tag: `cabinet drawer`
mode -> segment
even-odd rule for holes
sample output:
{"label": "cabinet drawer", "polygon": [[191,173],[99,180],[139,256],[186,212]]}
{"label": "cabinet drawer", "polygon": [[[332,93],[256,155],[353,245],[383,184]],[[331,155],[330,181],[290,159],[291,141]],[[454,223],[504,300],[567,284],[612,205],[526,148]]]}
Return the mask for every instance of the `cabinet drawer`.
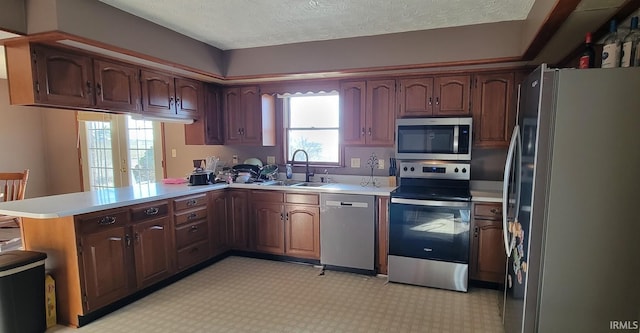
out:
{"label": "cabinet drawer", "polygon": [[475,204],[474,209],[474,213],[475,217],[487,218],[494,219],[502,219],[502,204]]}
{"label": "cabinet drawer", "polygon": [[146,219],[162,217],[166,216],[168,212],[168,202],[164,201],[160,202],[157,202],[131,207],[131,217],[132,221],[136,222],[146,220]]}
{"label": "cabinet drawer", "polygon": [[207,259],[209,255],[209,245],[208,241],[203,241],[194,244],[190,246],[186,247],[178,252],[177,257],[177,261],[178,269],[181,270],[201,262]]}
{"label": "cabinet drawer", "polygon": [[201,206],[205,206],[207,202],[206,197],[206,193],[185,197],[180,198],[174,200],[174,210],[177,211],[188,209]]}
{"label": "cabinet drawer", "polygon": [[113,227],[124,226],[129,223],[129,215],[127,210],[116,210],[112,211],[105,211],[87,214],[76,217],[78,227],[81,233],[90,233]]}
{"label": "cabinet drawer", "polygon": [[208,234],[208,223],[205,219],[195,223],[182,225],[176,228],[175,232],[176,236],[176,249],[182,249],[182,248],[200,241],[207,240]]}
{"label": "cabinet drawer", "polygon": [[285,197],[287,203],[294,203],[303,204],[318,205],[319,203],[319,195],[317,194],[311,194],[291,193],[287,193],[286,192]]}
{"label": "cabinet drawer", "polygon": [[283,192],[277,191],[272,191],[266,190],[264,191],[252,191],[251,194],[251,198],[252,202],[275,202],[280,203],[284,201],[283,196],[284,198]]}
{"label": "cabinet drawer", "polygon": [[207,206],[201,207],[182,212],[175,214],[175,224],[177,225],[190,222],[194,222],[198,220],[205,219],[207,218]]}

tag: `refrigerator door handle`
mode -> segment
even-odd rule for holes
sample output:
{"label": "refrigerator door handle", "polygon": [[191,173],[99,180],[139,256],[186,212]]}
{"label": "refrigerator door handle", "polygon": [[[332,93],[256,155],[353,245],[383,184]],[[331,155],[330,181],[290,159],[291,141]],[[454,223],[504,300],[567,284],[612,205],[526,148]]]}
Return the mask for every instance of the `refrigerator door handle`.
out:
{"label": "refrigerator door handle", "polygon": [[503,212],[503,237],[505,248],[506,256],[510,257],[510,247],[508,224],[509,185],[509,181],[514,157],[514,150],[517,148],[519,139],[519,127],[520,126],[516,125],[513,130],[505,166],[503,181],[503,196],[502,200]]}

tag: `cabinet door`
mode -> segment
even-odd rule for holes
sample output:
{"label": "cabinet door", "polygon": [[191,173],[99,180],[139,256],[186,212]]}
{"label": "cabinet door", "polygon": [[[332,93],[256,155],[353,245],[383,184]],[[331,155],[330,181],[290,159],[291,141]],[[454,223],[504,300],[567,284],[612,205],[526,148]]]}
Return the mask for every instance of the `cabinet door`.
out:
{"label": "cabinet door", "polygon": [[140,92],[139,69],[137,68],[99,59],[94,59],[94,69],[96,104],[97,108],[119,111],[140,111]]}
{"label": "cabinet door", "polygon": [[168,277],[172,274],[170,259],[170,254],[173,252],[167,244],[172,244],[171,239],[172,232],[169,227],[169,217],[160,218],[138,223],[133,226],[134,244],[136,275],[138,288],[142,288]]}
{"label": "cabinet door", "polygon": [[512,129],[515,124],[516,108],[514,94],[514,72],[507,73],[481,74],[476,75],[474,80],[473,103],[473,125],[474,146],[481,147],[508,147]]}
{"label": "cabinet door", "polygon": [[171,116],[176,114],[175,99],[175,88],[174,77],[166,74],[151,71],[143,70],[141,71],[142,101],[142,114],[169,115]]}
{"label": "cabinet door", "polygon": [[211,145],[220,145],[224,143],[223,125],[221,104],[220,97],[220,92],[218,88],[209,84],[206,88],[204,118],[205,132],[205,143]]}
{"label": "cabinet door", "polygon": [[255,248],[257,251],[275,254],[284,254],[284,214],[282,204],[265,202],[253,202],[253,222],[255,230]]}
{"label": "cabinet door", "polygon": [[202,83],[198,81],[184,78],[175,78],[176,100],[176,115],[191,119],[200,119],[204,109],[204,97]]}
{"label": "cabinet door", "polygon": [[243,115],[242,138],[243,144],[260,145],[262,144],[262,107],[258,87],[256,86],[252,86],[250,87],[243,87],[240,89],[241,101],[241,112]]}
{"label": "cabinet door", "polygon": [[504,283],[506,260],[503,243],[503,238],[502,221],[484,220],[474,219],[474,234],[472,243],[471,278],[477,280],[498,283]]}
{"label": "cabinet door", "polygon": [[242,142],[242,130],[244,118],[241,112],[240,103],[240,88],[228,88],[223,90],[223,106],[225,122],[225,143],[230,144],[237,144]]}
{"label": "cabinet door", "polygon": [[76,107],[91,107],[94,105],[92,64],[90,58],[73,53],[37,46],[34,49],[36,53],[37,72],[36,97],[39,103]]}
{"label": "cabinet door", "polygon": [[367,145],[384,146],[391,146],[394,144],[395,122],[395,80],[376,80],[372,81],[367,81],[366,126],[366,141]]}
{"label": "cabinet door", "polygon": [[132,286],[130,279],[130,270],[132,266],[131,249],[128,245],[130,239],[125,227],[116,227],[81,236],[81,259],[84,271],[83,271],[86,300],[85,305],[87,313],[113,302],[129,294]]}
{"label": "cabinet door", "polygon": [[340,85],[340,104],[341,109],[340,113],[341,121],[341,143],[347,145],[357,145],[365,143],[366,127],[366,81],[356,81],[354,82],[342,82]]}
{"label": "cabinet door", "polygon": [[285,220],[285,254],[290,256],[307,258],[312,259],[320,259],[320,235],[319,208],[314,206],[292,205],[286,205]]}
{"label": "cabinet door", "polygon": [[228,249],[228,237],[227,224],[228,218],[227,209],[227,193],[224,191],[211,192],[210,203],[211,201],[211,211],[209,215],[211,247],[212,255],[213,256],[220,254]]}
{"label": "cabinet door", "polygon": [[424,78],[403,79],[399,81],[400,86],[399,91],[399,112],[398,117],[416,117],[431,116],[433,113],[433,89],[434,80],[431,76]]}
{"label": "cabinet door", "polygon": [[469,115],[469,103],[470,81],[470,76],[465,76],[436,77],[435,82],[434,97],[435,97],[433,114],[436,116],[462,116]]}
{"label": "cabinet door", "polygon": [[249,250],[248,233],[248,196],[246,191],[236,190],[229,191],[229,198],[228,207],[229,211],[228,222],[229,220],[228,230],[229,240],[231,248],[239,250]]}

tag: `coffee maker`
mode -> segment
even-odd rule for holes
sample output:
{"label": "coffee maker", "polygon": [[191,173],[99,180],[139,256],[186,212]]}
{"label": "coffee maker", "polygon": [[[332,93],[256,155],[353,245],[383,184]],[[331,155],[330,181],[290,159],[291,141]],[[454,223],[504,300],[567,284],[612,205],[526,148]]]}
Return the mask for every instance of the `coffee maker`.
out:
{"label": "coffee maker", "polygon": [[192,173],[189,177],[189,185],[193,186],[202,185],[206,185],[210,184],[209,181],[209,173],[205,171],[203,166],[204,160],[200,159],[196,159],[198,160],[193,160],[193,165],[194,169]]}

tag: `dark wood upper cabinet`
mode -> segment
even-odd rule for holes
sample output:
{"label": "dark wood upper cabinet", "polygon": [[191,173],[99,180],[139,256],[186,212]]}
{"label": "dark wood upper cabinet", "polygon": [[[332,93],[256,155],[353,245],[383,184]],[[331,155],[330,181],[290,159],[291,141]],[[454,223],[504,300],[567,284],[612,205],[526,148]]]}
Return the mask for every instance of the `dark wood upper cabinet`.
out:
{"label": "dark wood upper cabinet", "polygon": [[399,117],[416,117],[434,114],[433,113],[433,88],[434,80],[431,76],[424,78],[417,78],[403,79],[399,80]]}
{"label": "dark wood upper cabinet", "polygon": [[395,120],[395,80],[370,80],[363,81],[342,82],[340,88],[342,144],[349,145],[391,146],[394,142]]}
{"label": "dark wood upper cabinet", "polygon": [[96,58],[93,62],[93,69],[95,80],[95,86],[96,106],[101,109],[127,111],[132,111],[136,112],[140,110],[140,88],[139,69],[134,67]]}
{"label": "dark wood upper cabinet", "polygon": [[465,116],[469,114],[470,75],[461,75],[459,76],[443,76],[400,79],[399,82],[400,87],[398,92],[399,104],[399,108],[398,117],[450,116]]}
{"label": "dark wood upper cabinet", "polygon": [[461,76],[435,77],[434,92],[435,99],[433,112],[435,116],[465,116],[469,115],[470,76],[466,75]]}
{"label": "dark wood upper cabinet", "polygon": [[143,70],[141,72],[142,100],[142,114],[173,116],[176,113],[175,108],[175,85],[173,76],[163,73],[153,71]]}
{"label": "dark wood upper cabinet", "polygon": [[223,106],[225,121],[225,144],[261,145],[264,143],[263,136],[263,116],[275,117],[275,114],[266,115],[263,111],[262,99],[260,95],[258,86],[246,86],[240,87],[227,88],[223,90]]}
{"label": "dark wood upper cabinet", "polygon": [[198,81],[184,78],[175,78],[176,100],[176,110],[177,114],[191,119],[199,119],[202,111],[204,110],[204,100],[202,83]]}
{"label": "dark wood upper cabinet", "polygon": [[515,72],[506,72],[504,73],[495,73],[477,74],[474,76],[473,99],[473,125],[474,147],[490,147],[495,148],[508,147],[512,130],[515,124],[516,110],[516,99],[514,95],[515,85]]}
{"label": "dark wood upper cabinet", "polygon": [[204,106],[202,114],[193,124],[185,125],[185,144],[190,145],[220,145],[224,143],[223,121],[220,90],[217,86],[207,83],[204,87]]}
{"label": "dark wood upper cabinet", "polygon": [[76,107],[92,107],[94,104],[94,84],[92,72],[92,63],[90,57],[81,55],[64,50],[35,46],[33,49],[35,56],[36,65],[35,80],[36,99],[39,103],[51,105],[58,105]]}
{"label": "dark wood upper cabinet", "polygon": [[234,87],[236,88],[227,88],[223,90],[223,104],[225,124],[225,143],[232,144],[242,143],[242,130],[244,123],[244,118],[240,106],[240,88]]}
{"label": "dark wood upper cabinet", "polygon": [[359,145],[365,143],[365,134],[366,118],[365,114],[366,100],[366,81],[356,81],[354,82],[342,82],[340,85],[340,98],[341,110],[340,114],[341,120],[341,134],[342,138],[341,142],[346,145]]}

